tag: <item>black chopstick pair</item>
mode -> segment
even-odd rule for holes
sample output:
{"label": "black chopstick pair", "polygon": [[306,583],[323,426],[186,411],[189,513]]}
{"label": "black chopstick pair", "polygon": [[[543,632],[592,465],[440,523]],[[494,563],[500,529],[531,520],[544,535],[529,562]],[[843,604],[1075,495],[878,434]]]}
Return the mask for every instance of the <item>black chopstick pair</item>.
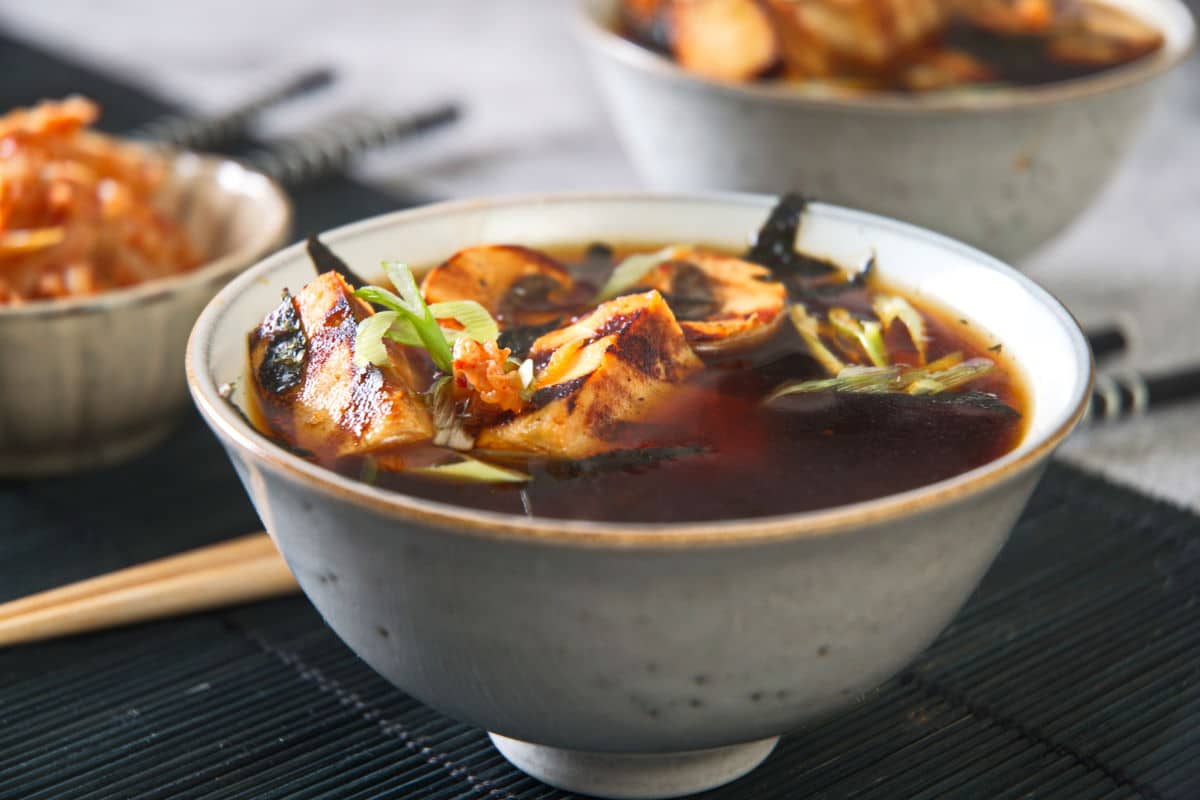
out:
{"label": "black chopstick pair", "polygon": [[[1087,423],[1110,422],[1142,415],[1149,411],[1186,401],[1200,399],[1200,365],[1160,375],[1146,375],[1136,371],[1122,371],[1097,375],[1085,419]],[[1124,350],[1128,344],[1127,336],[1120,328],[1109,326],[1088,330],[1085,334],[1097,363]]]}
{"label": "black chopstick pair", "polygon": [[[354,158],[372,149],[438,128],[459,119],[460,107],[453,103],[444,103],[427,109],[392,117],[363,114],[344,115],[290,139],[275,141],[244,158],[249,164],[286,185],[294,186],[340,174]],[[316,68],[305,72],[244,102],[232,109],[215,114],[180,114],[163,117],[133,132],[135,137],[187,149],[214,149],[228,146],[244,139],[255,117],[274,106],[324,88],[334,82],[334,72],[327,68]]]}

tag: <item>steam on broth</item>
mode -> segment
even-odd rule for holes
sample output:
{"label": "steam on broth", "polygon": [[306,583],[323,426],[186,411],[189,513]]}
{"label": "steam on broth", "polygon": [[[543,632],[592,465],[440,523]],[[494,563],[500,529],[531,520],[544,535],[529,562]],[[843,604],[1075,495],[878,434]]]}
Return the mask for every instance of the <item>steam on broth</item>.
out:
{"label": "steam on broth", "polygon": [[541,251],[517,245],[485,245],[464,249],[427,273],[420,287],[407,267],[388,265],[389,287],[369,286],[317,240],[309,245],[320,275],[274,309],[248,337],[253,419],[263,433],[323,467],[388,489],[461,506],[542,517],[615,521],[682,522],[765,516],[831,507],[920,487],[983,465],[1017,446],[1027,401],[1001,347],[953,313],[906,295],[880,278],[873,261],[851,272],[794,251],[804,200],[788,196],[776,207],[747,254],[676,243],[575,245]]}

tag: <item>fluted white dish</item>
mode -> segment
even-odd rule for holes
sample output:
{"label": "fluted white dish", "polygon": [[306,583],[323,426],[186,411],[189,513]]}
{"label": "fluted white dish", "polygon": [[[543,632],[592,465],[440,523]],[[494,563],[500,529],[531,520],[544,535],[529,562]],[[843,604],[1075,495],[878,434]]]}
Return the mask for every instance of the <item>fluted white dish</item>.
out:
{"label": "fluted white dish", "polygon": [[113,463],[141,452],[162,439],[188,405],[182,362],[187,336],[202,308],[229,279],[285,242],[291,223],[290,203],[282,189],[268,177],[229,159],[188,153],[174,155],[162,202],[207,256],[207,262],[194,271],[88,297],[41,301],[0,309],[0,476],[35,476],[61,473]]}

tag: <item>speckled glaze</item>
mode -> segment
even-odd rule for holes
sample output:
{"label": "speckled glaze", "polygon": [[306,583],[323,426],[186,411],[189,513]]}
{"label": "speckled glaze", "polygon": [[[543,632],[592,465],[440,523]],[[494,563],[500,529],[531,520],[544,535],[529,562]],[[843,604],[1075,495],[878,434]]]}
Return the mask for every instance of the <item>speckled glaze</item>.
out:
{"label": "speckled glaze", "polygon": [[[671,797],[718,785],[755,767],[781,733],[849,706],[912,660],[949,622],[992,562],[1039,476],[1044,460],[1077,421],[1090,385],[1090,356],[1076,324],[1057,302],[1015,271],[971,249],[918,228],[822,204],[807,214],[799,242],[804,251],[852,264],[873,251],[887,280],[957,308],[1000,339],[1033,388],[1029,433],[1017,450],[984,467],[923,489],[830,510],[763,519],[662,526],[558,521],[472,511],[377,489],[315,467],[265,441],[217,394],[217,386],[243,373],[246,332],[276,303],[280,287],[301,285],[314,274],[300,249],[290,247],[250,270],[217,295],[198,322],[188,347],[189,382],[196,404],[227,450],[263,520],[306,593],[333,629],[368,663],[406,692],[447,714],[487,729],[512,763],[553,785],[608,797]],[[569,196],[448,204],[382,217],[335,231],[325,239],[352,264],[374,264],[387,257],[428,264],[461,246],[514,240],[534,246],[583,241],[697,241],[738,248],[766,216],[773,199],[751,195]]]}
{"label": "speckled glaze", "polygon": [[1111,0],[1155,24],[1167,36],[1164,50],[1142,63],[1090,78],[1043,87],[909,96],[806,94],[801,87],[769,84],[739,85],[705,80],[681,71],[669,61],[611,33],[617,0],[580,0],[579,31],[590,55],[620,136],[637,169],[651,187],[670,190],[725,189],[774,192],[799,191],[827,201],[866,209],[939,230],[1007,260],[1022,258],[1061,231],[1086,209],[1111,176],[1144,120],[1166,72],[1191,51],[1194,35],[1193,19],[1179,0]]}
{"label": "speckled glaze", "polygon": [[231,277],[284,242],[290,225],[290,205],[281,189],[265,176],[227,160],[185,153],[175,158],[164,202],[183,222],[195,241],[207,247],[212,261],[194,272],[88,298],[33,303],[0,311],[0,476],[33,476],[60,473],[112,463],[139,453],[163,438],[187,403],[186,381],[180,365],[189,331],[202,308]]}

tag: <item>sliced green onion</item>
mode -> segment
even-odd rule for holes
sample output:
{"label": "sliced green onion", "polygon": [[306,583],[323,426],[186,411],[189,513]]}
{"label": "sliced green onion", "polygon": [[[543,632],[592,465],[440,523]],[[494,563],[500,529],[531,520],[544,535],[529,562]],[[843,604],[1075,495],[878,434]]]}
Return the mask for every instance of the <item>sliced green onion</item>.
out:
{"label": "sliced green onion", "polygon": [[435,318],[440,320],[453,319],[463,326],[463,331],[457,333],[466,335],[478,342],[483,343],[496,340],[499,335],[498,325],[490,313],[479,302],[468,300],[434,303],[428,307]]}
{"label": "sliced green onion", "polygon": [[[993,362],[984,358],[973,358],[944,370],[933,372],[928,372],[908,387],[907,391],[914,394],[931,393],[939,393],[952,390],[964,384],[975,380],[991,372],[995,366]],[[919,388],[913,389],[918,383],[922,384]],[[934,383],[940,388],[931,388]]]}
{"label": "sliced green onion", "polygon": [[882,329],[879,323],[874,321],[860,321],[853,317],[845,308],[833,308],[828,313],[829,321],[836,331],[859,342],[871,363],[878,367],[888,366],[889,358],[882,335]]}
{"label": "sliced green onion", "polygon": [[417,333],[415,326],[406,318],[402,316],[398,316],[397,320],[393,323],[386,333],[386,337],[400,344],[419,347],[423,347],[423,343]]}
{"label": "sliced green onion", "polygon": [[522,362],[518,368],[518,372],[522,385],[523,389],[528,389],[532,384],[534,380],[534,364],[532,359],[527,358]]}
{"label": "sliced green onion", "polygon": [[467,433],[463,426],[463,419],[458,413],[456,401],[454,396],[451,376],[447,375],[435,381],[425,395],[430,408],[434,429],[433,444],[459,450],[470,450],[474,445],[474,437]]}
{"label": "sliced green onion", "polygon": [[873,309],[885,329],[895,320],[899,319],[905,326],[911,340],[918,353],[921,365],[925,363],[926,357],[926,344],[928,340],[924,318],[909,302],[902,297],[894,295],[878,295],[873,302]]}
{"label": "sliced green onion", "polygon": [[[770,393],[763,402],[767,404],[787,395],[827,391],[879,394],[883,393],[938,394],[949,391],[992,372],[994,364],[986,358],[975,358],[934,372],[927,368],[894,366],[884,367],[849,366],[841,370],[836,377],[783,384]],[[952,354],[938,361],[942,362],[958,354]]]}
{"label": "sliced green onion", "polygon": [[407,310],[414,315],[419,316],[428,309],[412,271],[404,263],[392,261],[383,262],[385,274],[399,295]]}
{"label": "sliced green onion", "polygon": [[901,389],[901,373],[899,367],[845,367],[835,378],[785,383],[777,388],[762,401],[767,404],[787,395],[825,391],[835,391],[877,394],[895,392]]}
{"label": "sliced green onion", "polygon": [[792,322],[797,331],[804,341],[810,353],[830,375],[838,375],[846,366],[820,339],[818,321],[811,316],[802,304],[792,304],[789,315]]}
{"label": "sliced green onion", "polygon": [[353,358],[355,366],[364,367],[369,365],[384,366],[390,364],[390,357],[383,341],[385,335],[400,316],[399,312],[389,310],[378,312],[362,320],[357,326]]}
{"label": "sliced green onion", "polygon": [[653,253],[633,254],[624,259],[615,267],[608,280],[595,297],[595,303],[611,299],[636,284],[655,267],[674,258],[679,250],[679,245],[671,245]]}
{"label": "sliced green onion", "polygon": [[356,296],[396,312],[409,325],[396,327],[395,336],[388,337],[407,344],[419,345],[428,351],[436,367],[443,372],[452,371],[452,358],[450,344],[422,296],[414,278],[408,267],[397,262],[384,262],[384,270],[399,294],[377,286],[362,287],[355,292]]}
{"label": "sliced green onion", "polygon": [[521,483],[531,481],[531,476],[520,471],[496,465],[468,456],[460,455],[458,461],[429,467],[415,468],[408,471],[438,477],[442,477],[481,483]]}

